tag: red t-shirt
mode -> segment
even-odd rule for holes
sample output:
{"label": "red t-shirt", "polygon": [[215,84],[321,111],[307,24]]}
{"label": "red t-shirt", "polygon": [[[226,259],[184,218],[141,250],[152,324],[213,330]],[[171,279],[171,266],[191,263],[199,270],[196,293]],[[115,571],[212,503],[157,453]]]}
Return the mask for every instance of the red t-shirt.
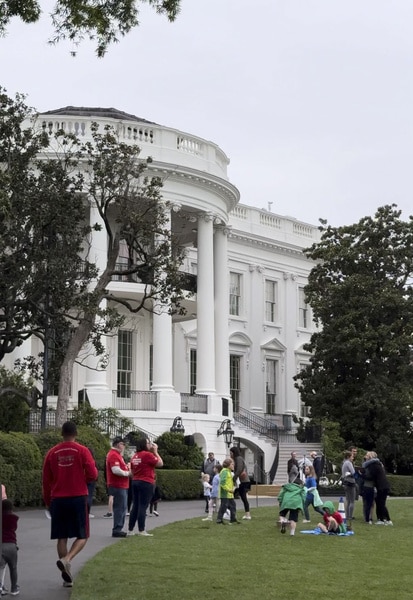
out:
{"label": "red t-shirt", "polygon": [[2,518],[2,543],[17,543],[16,534],[17,527],[17,523],[19,518],[16,514],[12,513],[4,513],[3,511]]}
{"label": "red t-shirt", "polygon": [[88,448],[74,441],[69,441],[58,444],[49,450],[45,458],[43,466],[43,498],[47,507],[53,498],[64,497],[87,496],[88,492],[87,483],[96,480],[98,476],[98,471],[93,457]]}
{"label": "red t-shirt", "polygon": [[323,519],[327,527],[329,523],[329,520],[328,520],[330,516],[334,518],[337,522],[339,526],[340,525],[343,523],[343,519],[341,514],[339,512],[335,511],[330,515],[329,513],[325,512],[323,516]]}
{"label": "red t-shirt", "polygon": [[143,450],[135,453],[131,460],[131,466],[132,476],[133,480],[139,480],[154,484],[155,482],[155,467],[158,462],[158,458],[151,452]]}
{"label": "red t-shirt", "polygon": [[117,449],[113,448],[108,452],[106,459],[106,468],[107,486],[125,489],[129,488],[129,477],[114,474],[112,471],[112,466],[118,466],[121,470],[126,471],[127,467],[123,457],[121,453]]}

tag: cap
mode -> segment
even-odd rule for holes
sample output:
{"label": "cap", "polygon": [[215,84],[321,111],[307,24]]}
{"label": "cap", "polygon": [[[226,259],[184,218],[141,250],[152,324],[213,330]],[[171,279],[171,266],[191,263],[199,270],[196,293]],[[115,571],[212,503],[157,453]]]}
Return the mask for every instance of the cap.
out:
{"label": "cap", "polygon": [[118,445],[116,444],[122,443],[126,444],[126,440],[121,436],[117,436],[113,438],[112,444],[113,446]]}

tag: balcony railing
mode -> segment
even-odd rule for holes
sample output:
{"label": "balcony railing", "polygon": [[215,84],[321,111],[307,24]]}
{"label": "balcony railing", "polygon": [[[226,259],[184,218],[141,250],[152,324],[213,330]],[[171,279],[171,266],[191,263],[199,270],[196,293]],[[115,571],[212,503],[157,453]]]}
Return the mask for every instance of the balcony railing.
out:
{"label": "balcony railing", "polygon": [[192,395],[188,393],[181,393],[181,412],[192,413],[208,414],[207,396],[201,395]]}
{"label": "balcony railing", "polygon": [[158,410],[158,392],[146,391],[130,390],[128,393],[128,397],[119,397],[118,393],[115,389],[112,393],[113,408],[120,410],[156,411]]}

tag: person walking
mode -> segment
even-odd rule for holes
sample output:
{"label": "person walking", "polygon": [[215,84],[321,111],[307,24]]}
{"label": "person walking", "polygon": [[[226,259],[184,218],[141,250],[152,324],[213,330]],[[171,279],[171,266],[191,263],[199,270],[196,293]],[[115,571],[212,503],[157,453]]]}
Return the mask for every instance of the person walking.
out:
{"label": "person walking", "polygon": [[230,455],[234,462],[234,473],[233,477],[235,485],[237,485],[237,480],[239,480],[238,490],[239,496],[243,504],[245,513],[242,518],[246,520],[251,520],[250,509],[248,498],[248,493],[251,487],[251,486],[246,464],[244,459],[241,455],[239,447],[232,447],[230,450]]}
{"label": "person walking", "polygon": [[291,452],[291,457],[288,461],[287,466],[288,481],[289,483],[293,483],[299,475],[299,466],[297,458],[297,454],[295,451]]}
{"label": "person walking", "polygon": [[[281,489],[278,497],[279,507],[280,505],[279,518],[280,530],[283,535],[286,531],[286,528],[289,523],[290,527],[290,535],[294,537],[299,515],[299,511],[304,511],[304,503],[306,496],[306,491],[299,477],[297,477],[295,482],[284,484]],[[289,513],[289,519],[286,517]]]}
{"label": "person walking", "polygon": [[153,536],[145,530],[146,521],[146,512],[154,493],[156,479],[155,468],[159,468],[163,466],[163,461],[158,452],[158,447],[156,443],[151,443],[147,438],[142,438],[137,441],[136,447],[136,451],[131,460],[133,502],[128,525],[128,535],[132,535],[137,521],[138,529],[137,535],[144,536]]}
{"label": "person walking", "polygon": [[[76,423],[67,420],[63,425],[61,430],[63,441],[49,450],[44,459],[42,474],[42,488],[44,502],[51,515],[51,539],[57,539],[57,553],[59,558],[56,564],[61,573],[64,587],[72,587],[71,561],[85,546],[89,537],[89,520],[87,508],[88,489],[86,483],[97,480],[98,473],[93,456],[88,449],[75,441],[77,434]],[[68,548],[68,538],[75,538],[69,550]]]}
{"label": "person walking", "polygon": [[214,467],[219,464],[220,464],[218,460],[215,457],[213,452],[209,452],[207,458],[204,460],[202,469],[202,473],[204,474],[208,474],[210,477],[209,481],[212,482],[215,473],[214,472]]}
{"label": "person walking", "polygon": [[228,509],[230,513],[230,523],[239,523],[236,517],[236,504],[234,498],[234,485],[232,471],[234,468],[234,461],[230,458],[223,460],[223,467],[220,473],[220,487],[219,491],[220,503],[216,524],[224,524],[223,519],[225,513]]}
{"label": "person walking", "polygon": [[129,485],[130,472],[124,460],[123,455],[126,444],[126,441],[120,436],[116,436],[112,442],[112,448],[108,453],[106,459],[106,473],[108,485],[108,491],[109,495],[113,496],[113,518],[112,537],[126,537],[126,533],[123,529],[125,522],[127,507],[127,493]]}
{"label": "person walking", "polygon": [[17,564],[18,556],[17,538],[16,535],[19,517],[13,511],[13,503],[9,500],[5,498],[2,502],[2,544],[0,562],[0,596],[4,595],[7,593],[3,585],[6,566],[8,566],[10,571],[10,576],[11,586],[10,595],[15,596],[20,593],[18,582]]}
{"label": "person walking", "polygon": [[304,516],[303,523],[310,523],[309,507],[311,504],[315,511],[324,516],[324,511],[320,507],[315,505],[315,495],[317,488],[317,484],[314,469],[312,465],[306,465],[304,469],[304,473],[306,477],[305,483],[305,487],[307,492],[304,504]]}

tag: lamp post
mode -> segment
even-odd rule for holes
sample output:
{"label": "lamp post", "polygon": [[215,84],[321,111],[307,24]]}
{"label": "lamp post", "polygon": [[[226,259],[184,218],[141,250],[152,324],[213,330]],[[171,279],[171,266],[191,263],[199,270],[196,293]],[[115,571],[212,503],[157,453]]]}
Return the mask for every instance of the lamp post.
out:
{"label": "lamp post", "polygon": [[175,433],[179,433],[183,434],[185,433],[185,429],[183,425],[182,419],[180,416],[176,416],[174,420],[172,425],[170,429],[170,432]]}
{"label": "lamp post", "polygon": [[221,424],[218,430],[217,431],[217,437],[218,437],[223,434],[225,442],[228,447],[228,449],[231,445],[233,440],[234,434],[234,432],[232,428],[231,421],[230,419],[225,419]]}

